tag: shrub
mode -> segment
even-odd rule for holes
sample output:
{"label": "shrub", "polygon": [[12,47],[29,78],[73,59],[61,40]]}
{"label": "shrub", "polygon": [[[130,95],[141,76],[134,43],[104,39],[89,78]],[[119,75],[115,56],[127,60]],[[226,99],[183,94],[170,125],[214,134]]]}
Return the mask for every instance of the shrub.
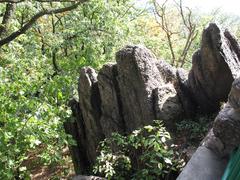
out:
{"label": "shrub", "polygon": [[153,125],[149,125],[142,128],[134,131],[127,136],[123,136],[117,133],[113,133],[111,137],[106,139],[100,143],[99,148],[100,155],[97,158],[95,166],[93,171],[95,174],[103,176],[109,179],[170,179],[180,171],[184,164],[184,161],[180,158],[178,153],[175,149],[175,145],[171,143],[171,138],[169,133],[165,129],[160,121],[154,121]]}

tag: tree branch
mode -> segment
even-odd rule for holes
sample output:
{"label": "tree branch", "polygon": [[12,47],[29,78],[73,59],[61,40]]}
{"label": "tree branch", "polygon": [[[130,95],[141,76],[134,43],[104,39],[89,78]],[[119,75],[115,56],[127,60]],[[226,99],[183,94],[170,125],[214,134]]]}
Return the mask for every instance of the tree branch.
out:
{"label": "tree branch", "polygon": [[6,6],[6,10],[3,16],[2,22],[0,26],[0,36],[1,38],[3,34],[7,31],[7,27],[9,23],[12,16],[13,16],[14,8],[15,10],[15,5],[11,3],[8,3]]}
{"label": "tree branch", "polygon": [[33,16],[24,26],[17,31],[14,32],[10,35],[5,38],[1,39],[0,42],[0,47],[10,42],[19,36],[23,34],[29,29],[30,29],[35,22],[40,18],[45,15],[48,15],[61,13],[69,11],[76,9],[79,5],[89,0],[81,0],[77,2],[79,3],[74,3],[73,5],[66,7],[58,9],[46,10],[41,11]]}

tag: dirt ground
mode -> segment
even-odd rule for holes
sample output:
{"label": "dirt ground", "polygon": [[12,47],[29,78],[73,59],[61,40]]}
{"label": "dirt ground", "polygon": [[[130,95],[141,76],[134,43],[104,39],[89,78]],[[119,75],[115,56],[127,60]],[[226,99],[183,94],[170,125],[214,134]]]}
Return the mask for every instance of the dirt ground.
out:
{"label": "dirt ground", "polygon": [[36,156],[37,152],[33,152],[29,154],[29,156],[28,160],[23,163],[30,171],[30,176],[31,180],[65,180],[70,179],[75,175],[74,170],[73,163],[72,163],[70,155],[69,150],[70,149],[67,148],[63,149],[63,160],[64,164],[60,165],[56,164],[51,166],[45,166],[40,164],[39,162],[39,158]]}

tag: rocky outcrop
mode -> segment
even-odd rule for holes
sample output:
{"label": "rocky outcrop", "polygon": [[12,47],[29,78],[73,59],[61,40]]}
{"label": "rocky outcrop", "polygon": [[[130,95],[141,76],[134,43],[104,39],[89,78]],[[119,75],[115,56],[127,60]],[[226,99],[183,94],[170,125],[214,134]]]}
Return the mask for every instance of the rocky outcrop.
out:
{"label": "rocky outcrop", "polygon": [[[76,120],[76,127],[72,124],[67,124],[73,129],[66,131],[74,136],[73,137],[78,139],[77,142],[78,147],[73,148],[74,153],[78,153],[77,148],[81,149],[82,154],[87,160],[85,163],[85,170],[94,164],[96,156],[97,144],[106,137],[110,137],[113,132],[124,134],[128,133],[147,124],[151,124],[154,119],[160,119],[164,121],[166,126],[171,130],[175,120],[179,118],[183,113],[183,109],[176,90],[175,84],[177,80],[176,75],[176,69],[172,67],[168,64],[162,61],[158,61],[154,55],[147,49],[141,46],[127,46],[116,54],[117,64],[107,64],[102,67],[98,73],[93,69],[89,67],[82,68],[80,72],[79,85],[79,103],[70,103]],[[74,157],[79,160],[83,158],[76,155]],[[83,166],[83,164],[78,163],[78,166]]]}
{"label": "rocky outcrop", "polygon": [[203,141],[201,145],[190,160],[180,175],[177,179],[180,180],[188,180],[194,179],[198,180],[202,179],[206,180],[217,179],[221,179],[222,176],[226,167],[229,155],[233,152],[233,150],[240,146],[240,77],[232,83],[232,87],[228,97],[228,101],[223,108],[219,113],[214,122],[213,127],[207,135]]}
{"label": "rocky outcrop", "polygon": [[[226,101],[229,92],[233,81],[238,75],[240,68],[239,58],[240,54],[239,45],[233,36],[227,31],[222,32],[219,27],[214,24],[210,24],[203,32],[201,47],[193,56],[193,65],[190,72],[180,69],[175,68],[162,60],[157,60],[155,56],[146,48],[141,46],[127,46],[115,54],[117,63],[107,64],[100,69],[98,73],[93,69],[89,67],[82,68],[80,72],[79,85],[79,101],[71,105],[75,119],[75,124],[69,124],[67,132],[73,135],[77,140],[77,149],[73,149],[75,153],[80,152],[79,147],[81,150],[81,157],[75,156],[78,159],[85,159],[85,166],[79,162],[83,169],[87,169],[94,164],[97,153],[97,149],[98,143],[106,137],[108,137],[114,132],[125,134],[147,124],[151,124],[154,119],[162,120],[169,130],[174,130],[175,123],[183,117],[190,116],[194,116],[196,112],[210,113],[215,112],[220,108],[220,103]],[[222,137],[221,133],[215,129],[210,132],[216,136],[209,135],[204,144],[210,144],[213,142],[218,142],[219,149],[224,148],[227,137]],[[234,100],[229,101],[232,107],[238,107],[238,102],[233,94],[229,97]],[[215,127],[225,126],[228,128],[234,125],[239,125],[235,123],[237,122],[218,125],[217,120]],[[228,114],[233,110],[226,107],[223,115]],[[220,114],[218,119],[223,119],[226,117]],[[235,115],[230,118],[234,119],[237,111]]]}
{"label": "rocky outcrop", "polygon": [[226,29],[223,33],[215,24],[210,24],[208,28],[204,30],[202,40],[202,45],[200,50],[196,52],[193,58],[193,66],[189,74],[189,78],[184,87],[188,87],[191,93],[192,100],[201,111],[202,112],[215,112],[220,106],[220,102],[225,102],[228,96],[228,102],[224,105],[214,121],[213,127],[209,132],[182,172],[177,179],[180,180],[194,179],[198,180],[203,179],[209,180],[213,179],[220,179],[224,172],[229,156],[235,148],[239,147],[240,143],[240,79],[238,79],[240,71],[240,50],[239,45],[235,38]]}
{"label": "rocky outcrop", "polygon": [[208,134],[204,140],[203,139],[202,145],[212,150],[217,154],[222,157],[227,156],[236,148],[239,147],[240,143],[240,103],[239,105],[240,99],[240,79],[238,78],[232,83],[232,87],[228,97],[228,102],[224,105],[222,109],[214,120],[213,127]]}
{"label": "rocky outcrop", "polygon": [[127,46],[127,47],[118,52],[116,56],[118,72],[118,82],[121,94],[121,101],[124,102],[123,110],[124,120],[127,125],[126,127],[126,131],[129,132],[135,129],[151,122],[156,116],[153,106],[153,90],[160,86],[164,83],[163,78],[162,78],[156,65],[156,59],[154,55],[147,49],[143,47],[131,46]]}
{"label": "rocky outcrop", "polygon": [[210,24],[203,32],[201,45],[201,49],[196,52],[193,56],[192,64],[192,68],[189,74],[188,82],[192,95],[193,99],[198,106],[201,112],[216,112],[220,106],[220,102],[224,102],[227,100],[227,96],[231,88],[231,85],[234,79],[238,77],[240,70],[240,65],[239,56],[240,50],[237,42],[235,39],[227,30],[224,32],[215,24]]}

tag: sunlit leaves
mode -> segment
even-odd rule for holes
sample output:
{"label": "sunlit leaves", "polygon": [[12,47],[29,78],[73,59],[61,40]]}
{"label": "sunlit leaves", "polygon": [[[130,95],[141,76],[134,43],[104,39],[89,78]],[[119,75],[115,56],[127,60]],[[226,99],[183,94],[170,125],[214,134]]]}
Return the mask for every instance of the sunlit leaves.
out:
{"label": "sunlit leaves", "polygon": [[98,175],[104,176],[109,179],[113,178],[120,179],[141,179],[142,177],[146,177],[149,179],[164,179],[170,176],[172,172],[175,172],[180,170],[184,164],[183,160],[181,158],[174,148],[175,144],[171,144],[171,138],[169,134],[165,129],[160,121],[154,121],[154,125],[148,125],[140,129],[134,131],[127,136],[123,136],[117,133],[113,133],[111,137],[106,139],[100,143],[99,151],[100,149],[100,155],[98,156],[96,164],[94,168],[94,172]]}
{"label": "sunlit leaves", "polygon": [[[123,45],[127,38],[130,19],[134,16],[134,12],[129,1],[117,1],[94,0],[80,6],[75,10],[71,12],[55,15],[44,16],[37,21],[28,31],[7,45],[3,46],[0,50],[0,179],[12,179],[16,176],[29,179],[28,167],[25,163],[31,153],[37,152],[36,156],[42,161],[38,162],[46,165],[62,161],[62,150],[69,143],[75,143],[64,133],[63,124],[71,115],[71,111],[67,105],[69,100],[76,94],[77,81],[79,70],[82,66],[90,65],[96,68],[100,67],[104,62],[113,60],[116,49]],[[25,1],[17,4],[14,18],[11,21],[8,31],[10,33],[17,30],[35,14],[44,9],[49,9],[63,7],[69,3],[40,3],[33,1]],[[56,62],[60,69],[57,73],[53,66],[53,52],[56,56]],[[0,4],[0,10],[5,8]]]}

